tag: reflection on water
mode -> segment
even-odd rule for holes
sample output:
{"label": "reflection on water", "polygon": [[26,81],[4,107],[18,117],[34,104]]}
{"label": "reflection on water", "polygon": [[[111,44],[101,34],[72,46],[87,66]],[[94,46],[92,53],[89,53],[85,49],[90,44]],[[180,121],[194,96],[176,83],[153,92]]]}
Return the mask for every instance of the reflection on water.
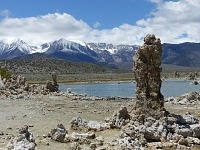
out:
{"label": "reflection on water", "polygon": [[[131,82],[120,82],[120,85],[119,82],[109,82],[107,83],[90,83],[84,84],[64,85],[60,85],[60,90],[63,91],[67,91],[68,88],[71,88],[72,92],[75,92],[81,94],[86,94],[96,96],[113,96],[130,97],[134,97],[135,95],[135,83]],[[161,91],[165,98],[166,97],[176,97],[182,95],[182,94],[194,91],[200,92],[200,85],[191,85],[190,82],[192,81],[180,80],[165,80],[164,82],[163,80]]]}

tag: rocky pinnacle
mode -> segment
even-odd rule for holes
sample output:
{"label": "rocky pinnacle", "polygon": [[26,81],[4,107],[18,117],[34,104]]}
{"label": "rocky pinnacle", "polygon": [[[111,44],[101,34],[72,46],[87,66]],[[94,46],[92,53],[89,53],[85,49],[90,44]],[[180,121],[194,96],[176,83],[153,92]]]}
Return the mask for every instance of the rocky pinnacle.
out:
{"label": "rocky pinnacle", "polygon": [[136,103],[134,108],[132,112],[136,118],[142,120],[147,117],[150,117],[159,118],[163,116],[164,108],[164,98],[160,91],[162,82],[161,79],[161,66],[160,68],[161,62],[162,48],[160,39],[156,38],[154,34],[148,34],[144,39],[144,44],[140,47],[139,48],[133,59],[134,61],[133,68],[135,76],[136,84]]}

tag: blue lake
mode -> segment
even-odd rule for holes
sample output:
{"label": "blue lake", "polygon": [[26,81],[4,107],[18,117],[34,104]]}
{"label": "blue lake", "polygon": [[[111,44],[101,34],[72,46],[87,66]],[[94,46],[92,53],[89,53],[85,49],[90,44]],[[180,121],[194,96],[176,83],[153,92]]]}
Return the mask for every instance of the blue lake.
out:
{"label": "blue lake", "polygon": [[[95,96],[113,96],[130,97],[134,97],[135,95],[135,83],[131,82],[120,82],[120,84],[117,82],[109,82],[105,83],[95,83],[75,84],[68,84],[70,85],[64,84],[60,85],[60,90],[63,91],[67,91],[68,88],[70,88],[72,92],[78,93],[81,94],[85,94]],[[161,91],[165,98],[170,97],[176,97],[189,92],[195,91],[200,92],[200,85],[191,85],[190,82],[192,81],[182,80],[166,80],[162,82],[162,86]]]}

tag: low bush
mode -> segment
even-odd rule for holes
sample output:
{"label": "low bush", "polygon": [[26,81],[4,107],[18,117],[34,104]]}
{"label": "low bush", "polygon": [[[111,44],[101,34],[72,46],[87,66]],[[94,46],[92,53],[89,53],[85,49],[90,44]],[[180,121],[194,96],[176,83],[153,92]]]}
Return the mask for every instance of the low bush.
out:
{"label": "low bush", "polygon": [[11,73],[6,69],[4,68],[0,68],[0,74],[3,80],[3,78],[6,78],[7,79],[11,77]]}

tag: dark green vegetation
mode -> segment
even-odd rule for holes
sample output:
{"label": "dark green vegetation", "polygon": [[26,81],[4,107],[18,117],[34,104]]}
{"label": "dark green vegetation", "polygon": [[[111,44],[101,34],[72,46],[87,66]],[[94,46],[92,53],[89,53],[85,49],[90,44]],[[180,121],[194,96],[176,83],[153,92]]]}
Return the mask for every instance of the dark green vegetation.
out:
{"label": "dark green vegetation", "polygon": [[2,78],[6,78],[7,79],[11,77],[11,73],[6,69],[4,68],[0,68],[0,74]]}
{"label": "dark green vegetation", "polygon": [[108,73],[115,72],[115,71],[108,68],[103,67],[95,65],[94,64],[81,62],[82,63],[66,61],[61,59],[55,59],[43,58],[45,59],[40,58],[42,59],[23,60],[2,60],[0,61],[0,65],[3,66],[9,70],[13,73],[20,74],[46,74],[44,75],[49,74],[53,71],[55,71],[59,74],[75,74],[94,73]]}

